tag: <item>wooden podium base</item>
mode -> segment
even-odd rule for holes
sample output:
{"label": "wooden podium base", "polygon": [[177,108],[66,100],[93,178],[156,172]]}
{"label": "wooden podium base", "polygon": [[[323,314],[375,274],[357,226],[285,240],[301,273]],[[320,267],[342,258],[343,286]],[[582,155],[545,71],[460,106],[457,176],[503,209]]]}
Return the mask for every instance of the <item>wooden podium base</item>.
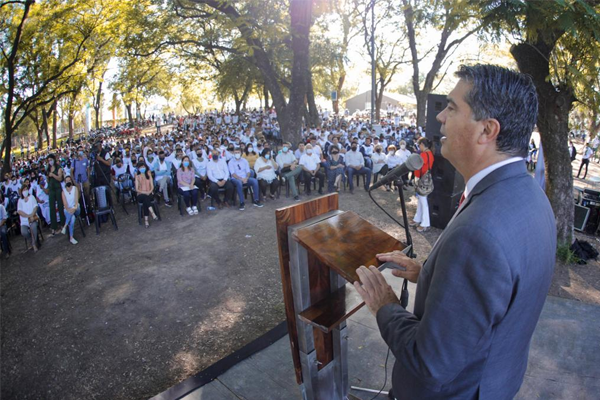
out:
{"label": "wooden podium base", "polygon": [[349,398],[349,386],[347,357],[348,347],[348,337],[346,319],[361,308],[364,304],[352,284],[357,280],[356,269],[362,265],[380,265],[375,256],[379,253],[403,249],[405,245],[352,212],[344,212],[337,209],[339,195],[335,193],[276,211],[281,273],[290,342],[297,380],[305,400],[345,400]]}

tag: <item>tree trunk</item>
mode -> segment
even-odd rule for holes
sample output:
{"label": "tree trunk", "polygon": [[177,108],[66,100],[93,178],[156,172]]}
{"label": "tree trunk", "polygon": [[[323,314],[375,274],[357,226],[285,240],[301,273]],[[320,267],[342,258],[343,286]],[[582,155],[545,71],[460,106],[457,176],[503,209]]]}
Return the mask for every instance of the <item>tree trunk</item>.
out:
{"label": "tree trunk", "polygon": [[555,215],[557,226],[557,239],[559,244],[571,244],[573,237],[574,209],[572,192],[573,188],[572,167],[570,160],[568,146],[568,116],[575,98],[571,90],[567,87],[563,86],[557,89],[547,78],[550,74],[548,59],[554,45],[545,43],[540,40],[536,43],[522,43],[511,48],[511,53],[517,62],[520,71],[531,76],[535,84],[539,100],[539,107],[537,123],[540,133],[544,155],[546,178],[546,193],[550,201]]}
{"label": "tree trunk", "polygon": [[282,131],[282,137],[287,140],[297,143],[301,140],[302,116],[304,105],[304,100],[311,75],[309,67],[309,43],[310,45],[309,35],[312,17],[312,2],[304,0],[292,0],[290,5],[291,27],[291,32],[292,40],[291,47],[293,52],[292,77],[292,83],[290,93],[290,100],[283,117],[289,119],[289,124],[286,132]]}
{"label": "tree trunk", "polygon": [[97,131],[100,127],[100,113],[101,105],[102,85],[103,81],[100,81],[98,89],[95,100],[94,99],[95,120],[95,125]]}
{"label": "tree trunk", "polygon": [[309,116],[310,127],[320,127],[320,121],[318,111],[315,100],[314,90],[313,87],[311,73],[309,69],[307,72],[308,75],[307,80],[308,85],[307,90],[307,97]]}
{"label": "tree trunk", "polygon": [[381,115],[381,108],[385,86],[382,81],[384,80],[380,78],[379,90],[376,94],[375,115],[375,123],[379,123]]}
{"label": "tree trunk", "polygon": [[417,105],[417,126],[426,127],[427,101],[428,93],[423,91],[419,91],[416,95]]}
{"label": "tree trunk", "polygon": [[53,105],[52,118],[53,116],[52,129],[52,148],[55,149],[57,148],[57,114],[58,114],[57,110],[57,106],[58,100],[56,100]]}
{"label": "tree trunk", "polygon": [[335,114],[339,114],[339,100],[341,92],[342,91],[345,80],[346,75],[343,73],[338,80],[338,83],[336,88],[337,92],[337,97],[335,101],[332,101],[333,110]]}
{"label": "tree trunk", "polygon": [[68,125],[69,135],[69,139],[72,140],[74,139],[74,116],[72,112],[69,112],[68,115]]}
{"label": "tree trunk", "polygon": [[[46,146],[49,147],[50,145],[50,139],[48,123],[48,113],[42,106],[42,129],[46,138]],[[40,150],[43,149],[41,145]]]}
{"label": "tree trunk", "polygon": [[264,104],[264,109],[267,110],[269,109],[269,93],[268,89],[266,85],[263,86]]}
{"label": "tree trunk", "polygon": [[134,124],[132,110],[132,104],[130,103],[128,104],[124,102],[129,123],[129,127],[132,128],[133,128]]}

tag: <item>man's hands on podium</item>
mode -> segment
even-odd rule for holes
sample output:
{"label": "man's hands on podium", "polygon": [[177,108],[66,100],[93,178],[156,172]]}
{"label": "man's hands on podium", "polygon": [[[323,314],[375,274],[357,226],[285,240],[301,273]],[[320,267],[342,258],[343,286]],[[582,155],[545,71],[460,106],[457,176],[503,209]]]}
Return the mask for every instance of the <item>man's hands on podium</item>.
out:
{"label": "man's hands on podium", "polygon": [[[361,266],[356,270],[361,282],[355,281],[354,285],[371,312],[375,317],[380,308],[389,303],[396,303],[400,302],[393,290],[379,270],[374,266],[367,267]],[[380,254],[377,255],[378,260],[384,262],[391,261],[405,268],[407,271],[396,270],[392,270],[392,274],[398,277],[405,278],[416,284],[421,267],[419,263],[398,251],[393,252]]]}

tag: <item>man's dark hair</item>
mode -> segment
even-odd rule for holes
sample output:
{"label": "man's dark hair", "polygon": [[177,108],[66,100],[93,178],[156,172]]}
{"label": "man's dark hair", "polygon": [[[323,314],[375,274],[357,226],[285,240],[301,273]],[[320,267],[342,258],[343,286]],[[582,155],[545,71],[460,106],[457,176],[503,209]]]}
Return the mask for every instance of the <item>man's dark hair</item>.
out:
{"label": "man's dark hair", "polygon": [[462,65],[455,75],[473,86],[464,100],[468,103],[472,110],[474,119],[478,121],[487,118],[494,118],[500,123],[500,130],[496,142],[498,151],[514,156],[527,157],[529,139],[537,119],[538,109],[538,99],[535,86],[530,76],[499,66],[478,64],[473,66]]}

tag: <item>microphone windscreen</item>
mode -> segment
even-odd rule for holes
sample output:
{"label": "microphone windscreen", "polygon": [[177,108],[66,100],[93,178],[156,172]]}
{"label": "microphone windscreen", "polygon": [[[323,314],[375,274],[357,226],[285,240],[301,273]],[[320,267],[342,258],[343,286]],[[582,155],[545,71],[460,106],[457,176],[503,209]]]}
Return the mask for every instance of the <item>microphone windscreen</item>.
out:
{"label": "microphone windscreen", "polygon": [[411,172],[412,171],[413,171],[421,169],[424,163],[424,162],[420,155],[418,154],[414,154],[414,153],[410,155],[405,163],[405,164]]}

